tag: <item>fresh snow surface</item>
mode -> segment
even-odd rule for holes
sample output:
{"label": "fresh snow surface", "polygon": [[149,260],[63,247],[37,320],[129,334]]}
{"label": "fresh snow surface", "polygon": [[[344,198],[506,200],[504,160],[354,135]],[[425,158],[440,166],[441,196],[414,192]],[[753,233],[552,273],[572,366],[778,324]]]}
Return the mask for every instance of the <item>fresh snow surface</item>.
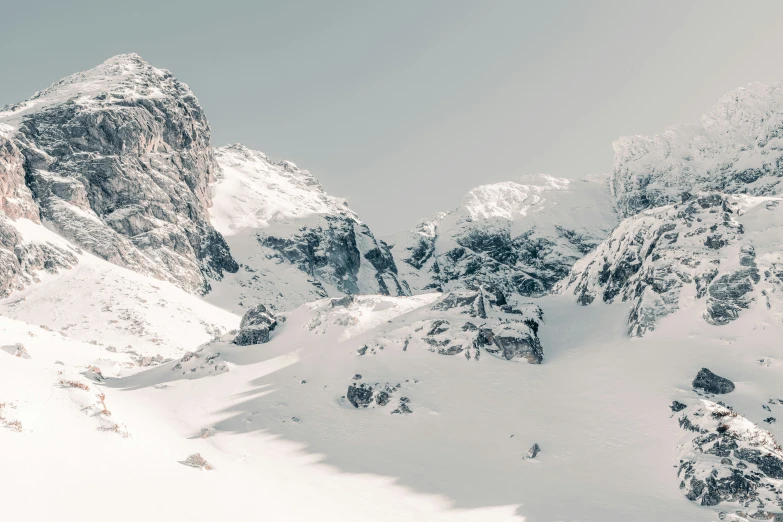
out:
{"label": "fresh snow surface", "polygon": [[[151,368],[139,368],[127,354],[118,353],[9,317],[0,318],[0,402],[7,429],[0,429],[1,489],[12,494],[2,502],[5,516],[27,520],[82,520],[86,513],[111,513],[111,520],[364,520],[687,521],[716,520],[716,512],[689,502],[678,487],[678,447],[685,435],[667,406],[675,399],[690,405],[700,400],[689,384],[704,365],[736,382],[736,392],[722,398],[755,424],[771,414],[761,407],[779,392],[783,355],[781,326],[755,308],[727,327],[708,326],[691,309],[663,319],[662,327],[639,340],[625,337],[624,321],[628,308],[621,304],[583,308],[560,295],[534,300],[545,312],[540,332],[546,363],[536,365],[484,356],[478,361],[412,347],[356,353],[363,345],[404,333],[432,314],[428,307],[438,295],[407,297],[364,296],[344,308],[322,299],[287,313],[268,344],[242,347],[230,344],[231,335],[191,348],[195,353]],[[358,373],[364,382],[401,385],[388,406],[356,409],[343,397]],[[182,465],[188,456],[198,453],[214,468],[209,471]],[[106,328],[102,342],[121,344],[125,334]],[[405,395],[412,414],[391,414],[391,408]],[[32,358],[13,357],[13,344],[22,342]],[[168,338],[184,334],[187,328],[172,322]],[[524,458],[534,442],[542,448],[536,459]],[[59,384],[61,380],[86,384],[89,390]],[[155,355],[157,347],[142,344],[142,354]],[[209,499],[197,502],[192,492],[208,492]],[[99,367],[105,381],[97,382],[91,366]],[[97,314],[88,317],[96,328],[103,322]],[[778,425],[765,426],[779,438]]]}
{"label": "fresh snow surface", "polygon": [[[238,326],[239,316],[216,307],[168,282],[149,278],[83,252],[78,255],[78,264],[70,270],[62,270],[56,275],[38,273],[41,281],[0,300],[0,315],[50,329],[64,336],[120,352],[133,352],[166,358],[178,357],[192,347]],[[78,251],[64,239],[43,226],[21,218],[13,223],[27,242],[49,242],[74,252]]]}
{"label": "fresh snow surface", "polygon": [[299,219],[320,214],[345,213],[356,217],[343,200],[327,195],[318,181],[306,170],[298,169],[294,163],[283,161],[275,164],[262,152],[249,149],[239,143],[217,149],[215,153],[223,173],[215,190],[210,213],[212,225],[227,238],[244,229],[259,229],[269,227],[275,223],[293,222]]}

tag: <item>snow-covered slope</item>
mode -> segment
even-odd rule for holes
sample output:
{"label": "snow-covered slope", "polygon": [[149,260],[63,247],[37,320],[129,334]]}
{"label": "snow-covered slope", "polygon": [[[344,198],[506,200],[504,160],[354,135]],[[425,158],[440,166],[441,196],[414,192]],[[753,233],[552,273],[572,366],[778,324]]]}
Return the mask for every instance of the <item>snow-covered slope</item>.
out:
{"label": "snow-covered slope", "polygon": [[326,194],[320,184],[308,171],[299,169],[291,162],[272,163],[264,154],[237,144],[217,149],[216,154],[222,173],[214,188],[213,206],[210,211],[214,227],[227,238],[233,255],[242,264],[239,272],[216,285],[209,299],[228,307],[264,303],[278,310],[286,310],[322,297],[352,294],[407,295],[409,291],[405,281],[398,277],[396,264],[385,244],[376,240],[369,229],[343,201]]}
{"label": "snow-covered slope", "polygon": [[783,193],[783,187],[780,183],[783,178],[783,82],[770,85],[754,83],[726,95],[702,117],[699,125],[669,127],[663,134],[652,137],[628,136],[621,138],[614,143],[615,154],[612,187],[620,213],[625,217],[643,210],[681,201],[682,194],[709,191],[755,195],[778,195]]}
{"label": "snow-covered slope", "polygon": [[28,252],[44,251],[55,252],[70,263],[66,266],[29,267],[33,275],[25,287],[0,300],[0,315],[35,325],[63,336],[99,347],[104,350],[125,353],[135,361],[146,365],[177,357],[194,346],[238,326],[238,316],[214,306],[166,281],[156,280],[115,265],[78,249],[61,237],[41,225],[25,219],[10,223],[20,239],[18,247]]}
{"label": "snow-covered slope", "polygon": [[210,204],[208,186],[214,179],[217,167],[210,145],[210,129],[201,107],[191,90],[165,70],[152,67],[135,54],[119,55],[88,71],[74,74],[33,95],[29,100],[0,109],[0,207],[9,217],[43,218],[48,225],[79,246],[111,262],[148,275],[171,281],[189,291],[208,291],[211,280],[238,269],[222,237],[210,225],[206,209]]}
{"label": "snow-covered slope", "polygon": [[[747,433],[766,431],[780,437],[779,425],[762,422],[783,412],[767,399],[778,397],[783,349],[776,340],[783,330],[752,312],[719,329],[700,320],[694,310],[681,310],[667,319],[668,325],[641,339],[627,339],[623,325],[627,306],[581,307],[560,295],[537,300],[546,320],[538,331],[547,356],[541,366],[484,354],[477,359],[440,354],[427,343],[397,343],[420,326],[455,312],[451,327],[475,319],[454,309],[438,310],[445,297],[431,294],[409,297],[372,296],[318,301],[288,312],[267,345],[239,346],[230,343],[231,334],[196,348],[188,356],[140,372],[126,357],[6,318],[0,319],[0,346],[22,342],[32,359],[15,358],[10,348],[0,351],[0,399],[7,428],[0,430],[4,467],[0,487],[14,493],[3,500],[6,515],[78,521],[83,515],[82,491],[89,490],[91,510],[113,513],[112,520],[212,520],[257,512],[276,520],[523,520],[530,522],[567,520],[708,522],[721,511],[755,513],[762,508],[723,503],[704,507],[687,499],[680,458],[695,459],[697,479],[714,465],[720,478],[726,474],[719,459],[694,455],[690,442],[697,434],[680,428],[678,418],[692,410],[672,414],[668,406],[674,399],[697,411],[700,395],[689,386],[698,369],[706,365],[737,383],[735,392],[719,397],[747,420]],[[171,502],[195,490],[206,490],[220,502]],[[199,470],[182,464],[198,453],[212,468]],[[128,493],[145,500],[115,510]],[[49,503],[31,502],[40,491],[52,491]],[[528,450],[536,442],[542,450],[534,459],[527,458]],[[100,463],[100,474],[83,463]],[[767,504],[763,510],[780,513],[778,506]],[[105,380],[96,378],[95,365]]]}
{"label": "snow-covered slope", "polygon": [[597,178],[574,181],[537,174],[515,182],[505,182],[477,187],[465,196],[461,206],[452,212],[438,214],[421,222],[413,231],[394,235],[386,240],[391,246],[401,274],[415,292],[484,287],[500,295],[540,296],[548,292],[556,282],[567,274],[571,266],[606,237],[616,222],[606,178]]}

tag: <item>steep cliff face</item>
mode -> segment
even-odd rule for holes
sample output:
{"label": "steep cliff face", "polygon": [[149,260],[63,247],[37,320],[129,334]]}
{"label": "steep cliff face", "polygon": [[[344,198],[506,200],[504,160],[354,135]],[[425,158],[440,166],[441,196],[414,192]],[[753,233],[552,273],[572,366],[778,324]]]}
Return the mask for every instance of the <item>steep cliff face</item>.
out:
{"label": "steep cliff face", "polygon": [[217,149],[216,156],[223,172],[215,187],[214,205],[210,212],[215,226],[227,239],[241,267],[239,273],[215,288],[213,298],[228,306],[263,302],[278,310],[286,310],[323,297],[356,294],[409,295],[408,285],[398,276],[397,266],[386,244],[376,239],[370,230],[344,202],[325,193],[318,181],[308,172],[287,161],[273,163],[262,153],[237,144]]}
{"label": "steep cliff face", "polygon": [[737,319],[742,311],[756,304],[781,316],[779,296],[783,288],[783,266],[781,256],[783,249],[783,209],[780,198],[740,196],[705,193],[678,204],[646,211],[624,220],[598,248],[575,265],[569,278],[558,285],[558,291],[574,294],[579,303],[586,305],[598,300],[608,303],[618,300],[633,303],[628,320],[628,335],[638,336],[655,329],[661,319],[684,307],[701,306],[705,321],[715,325],[722,325]]}
{"label": "steep cliff face", "polygon": [[663,134],[652,137],[634,136],[623,137],[614,143],[615,153],[612,187],[618,209],[623,216],[629,216],[643,210],[681,201],[682,193],[706,191],[755,195],[777,195],[783,192],[783,84],[766,85],[755,83],[726,95],[702,117],[699,125],[670,127]]}
{"label": "steep cliff face", "polygon": [[556,282],[567,275],[572,265],[597,245],[610,231],[616,222],[605,178],[574,181],[542,175],[526,178],[523,183],[507,182],[477,187],[466,195],[461,206],[453,212],[439,214],[421,222],[413,231],[396,235],[387,239],[399,264],[401,273],[415,292],[482,287],[504,299],[508,295],[538,296],[546,294]]}
{"label": "steep cliff face", "polygon": [[[34,217],[27,197],[29,189],[44,221],[75,244],[111,262],[151,276],[172,281],[188,291],[208,291],[211,281],[237,269],[223,238],[209,224],[207,209],[210,205],[209,184],[214,181],[217,167],[209,142],[211,133],[203,112],[191,90],[167,71],[152,67],[135,54],[117,56],[88,71],[70,76],[20,103],[3,108],[0,114],[6,141],[0,136],[0,146],[10,160],[0,161],[4,178],[11,180],[0,187],[4,212],[11,217]],[[23,171],[25,188],[18,181]]]}

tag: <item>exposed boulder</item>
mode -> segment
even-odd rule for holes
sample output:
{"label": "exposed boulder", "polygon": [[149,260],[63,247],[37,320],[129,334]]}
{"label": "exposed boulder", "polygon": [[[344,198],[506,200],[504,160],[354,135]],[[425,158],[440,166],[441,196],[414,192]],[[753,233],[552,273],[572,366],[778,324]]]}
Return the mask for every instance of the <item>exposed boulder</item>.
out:
{"label": "exposed boulder", "polygon": [[687,408],[687,405],[675,400],[670,406],[670,409],[675,413],[683,410]]}
{"label": "exposed boulder", "polygon": [[205,460],[199,453],[195,453],[188,456],[185,461],[182,462],[184,465],[205,470],[212,470],[213,468],[210,463]]}
{"label": "exposed boulder", "polygon": [[618,209],[624,217],[636,214],[648,209],[679,202],[690,194],[704,191],[765,196],[783,194],[783,156],[779,143],[783,125],[783,83],[769,85],[754,83],[724,95],[701,119],[700,124],[671,127],[661,134],[652,137],[628,136],[621,138],[614,143],[615,154],[611,185]]}
{"label": "exposed boulder", "polygon": [[734,383],[728,379],[715,374],[706,368],[702,368],[698,373],[692,384],[695,389],[714,394],[726,394],[732,392],[735,388]]}
{"label": "exposed boulder", "polygon": [[270,332],[274,330],[278,323],[276,316],[267,310],[263,304],[260,304],[248,310],[244,315],[240,324],[240,330],[234,339],[233,343],[242,346],[260,344],[269,342],[270,336]]}
{"label": "exposed boulder", "polygon": [[539,454],[541,450],[539,445],[537,444],[539,443],[534,443],[532,447],[528,450],[527,454],[527,458],[530,459],[534,459]]}
{"label": "exposed boulder", "polygon": [[[373,385],[363,382],[356,382],[349,385],[345,398],[356,408],[381,408],[385,407],[391,403],[397,393],[402,387],[401,383],[394,385],[390,383],[374,383]],[[399,407],[390,413],[412,413],[407,406],[410,400],[406,397],[399,398]]]}

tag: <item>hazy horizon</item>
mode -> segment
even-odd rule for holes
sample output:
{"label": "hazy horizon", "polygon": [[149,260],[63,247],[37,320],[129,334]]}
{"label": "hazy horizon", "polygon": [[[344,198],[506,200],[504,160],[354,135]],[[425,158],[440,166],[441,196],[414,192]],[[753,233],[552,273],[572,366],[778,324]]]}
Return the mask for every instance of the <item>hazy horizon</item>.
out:
{"label": "hazy horizon", "polygon": [[16,3],[5,6],[0,28],[6,39],[26,51],[0,54],[0,71],[4,71],[0,105],[21,101],[64,76],[93,67],[115,54],[136,52],[154,66],[168,69],[193,89],[211,122],[214,146],[238,142],[311,170],[330,194],[344,198],[378,235],[411,228],[422,217],[458,206],[464,193],[476,186],[540,172],[572,179],[611,171],[613,140],[625,134],[656,134],[673,124],[694,122],[726,92],[753,82],[771,83],[783,77],[783,65],[776,55],[783,46],[783,35],[776,28],[783,5],[759,0],[754,11],[733,2],[662,2],[646,5],[623,2],[494,2],[488,5],[468,2],[399,2],[392,5],[346,2],[244,3],[170,2],[163,5],[144,0],[129,5],[81,1],[64,4],[47,0],[33,6]]}

